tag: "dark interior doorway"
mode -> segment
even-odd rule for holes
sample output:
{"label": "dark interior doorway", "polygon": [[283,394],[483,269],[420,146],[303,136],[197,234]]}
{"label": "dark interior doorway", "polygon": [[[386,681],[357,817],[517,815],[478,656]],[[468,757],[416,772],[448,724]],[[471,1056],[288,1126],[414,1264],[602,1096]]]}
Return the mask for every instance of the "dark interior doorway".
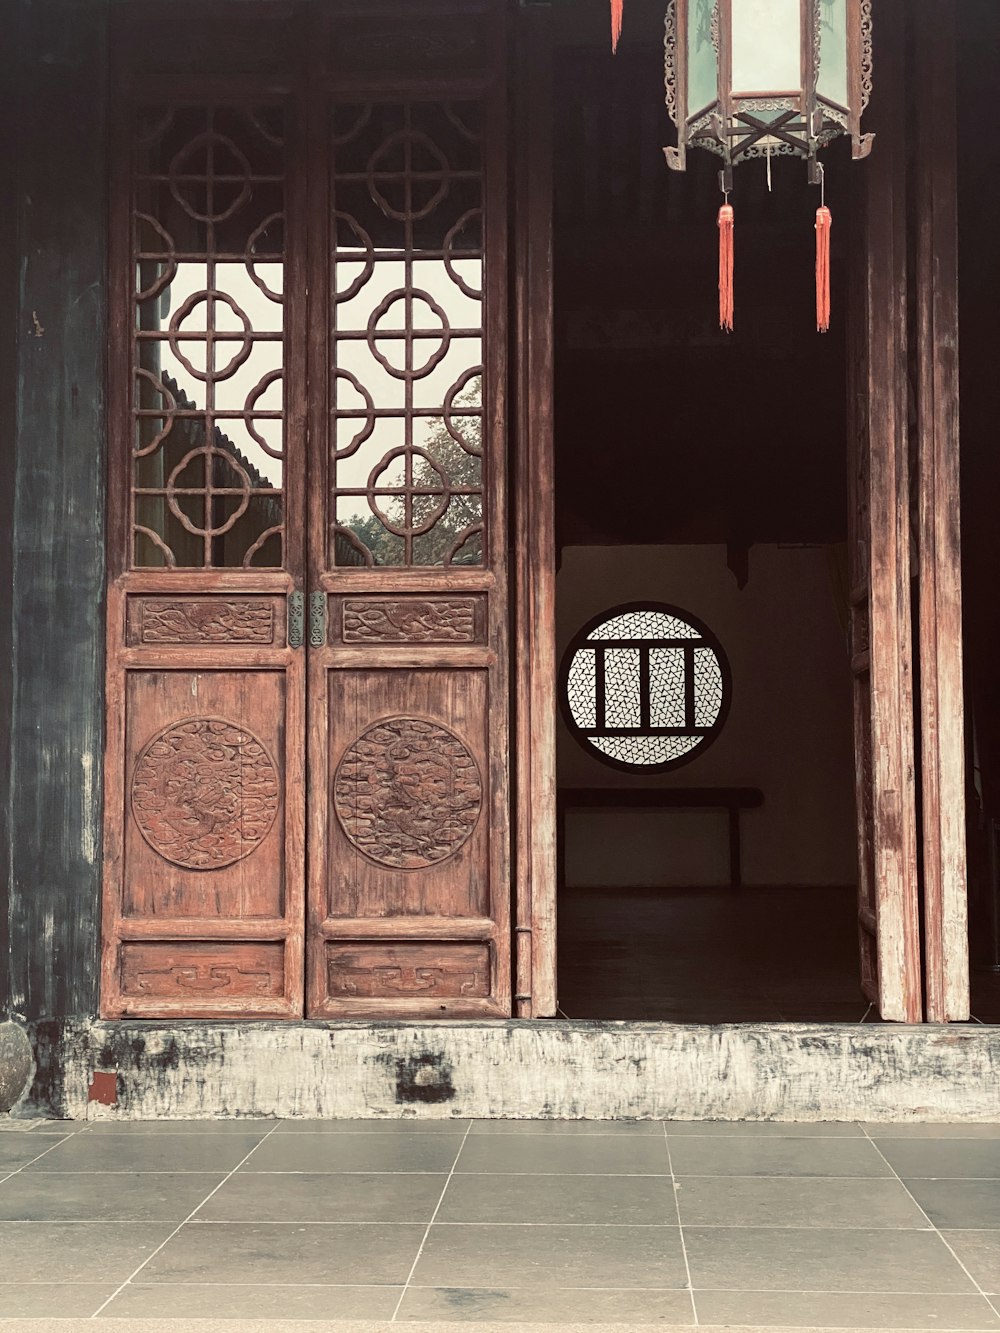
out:
{"label": "dark interior doorway", "polygon": [[[630,772],[601,761],[560,723],[558,780],[562,800],[559,914],[559,999],[567,1017],[676,1021],[859,1021],[870,1008],[859,989],[851,691],[846,624],[847,459],[845,438],[846,266],[852,168],[845,151],[829,152],[827,198],[833,210],[834,325],[829,336],[815,334],[813,277],[815,196],[800,161],[774,159],[770,192],[763,163],[741,167],[736,180],[736,333],[723,335],[716,319],[716,163],[707,153],[691,153],[685,176],[668,173],[660,150],[671,134],[662,102],[661,31],[639,5],[630,11],[630,40],[617,57],[567,31],[555,57],[555,387],[559,653],[592,617],[626,602],[670,603],[708,625],[724,649],[732,671],[732,708],[717,739],[675,770]],[[734,887],[730,811],[687,804],[684,794],[706,791],[758,793],[738,815],[741,887]],[[681,804],[665,810],[649,806],[665,789]]]}
{"label": "dark interior doorway", "polygon": [[993,109],[1000,56],[1000,12],[990,0],[969,0],[956,8],[958,49],[959,288],[964,646],[966,685],[968,772],[967,790],[971,1006],[974,1017],[987,1023],[1000,1023],[1000,693],[997,688],[1000,617],[996,570],[1000,569],[1000,527],[997,523],[997,504],[1000,497],[1000,450],[997,446],[996,365],[1000,342],[995,314],[1000,285],[1000,259],[994,246],[984,243],[982,221],[1000,206],[1000,148],[994,136],[980,132]]}

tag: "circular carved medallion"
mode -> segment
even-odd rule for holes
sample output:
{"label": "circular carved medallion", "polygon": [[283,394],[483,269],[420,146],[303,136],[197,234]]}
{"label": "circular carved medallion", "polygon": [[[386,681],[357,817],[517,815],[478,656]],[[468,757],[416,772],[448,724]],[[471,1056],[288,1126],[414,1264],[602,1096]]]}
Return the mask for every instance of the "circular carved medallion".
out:
{"label": "circular carved medallion", "polygon": [[247,857],[267,835],[275,819],[279,802],[279,784],[275,764],[261,741],[249,730],[218,718],[191,718],[167,727],[151,739],[137,758],[132,783],[132,809],[143,837],[158,854],[174,864],[191,869],[219,869]]}
{"label": "circular carved medallion", "polygon": [[366,729],[343,755],[334,782],[334,808],[347,839],[369,859],[395,869],[419,869],[444,861],[458,851],[474,830],[482,805],[482,781],[477,763],[463,741],[445,727],[422,719],[401,717],[382,720]]}

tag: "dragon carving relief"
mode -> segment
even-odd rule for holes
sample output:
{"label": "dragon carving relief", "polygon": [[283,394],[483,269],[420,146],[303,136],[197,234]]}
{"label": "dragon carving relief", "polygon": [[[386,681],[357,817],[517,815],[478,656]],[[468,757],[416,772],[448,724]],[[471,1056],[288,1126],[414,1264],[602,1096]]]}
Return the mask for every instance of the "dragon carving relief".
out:
{"label": "dragon carving relief", "polygon": [[425,868],[451,858],[471,836],[482,810],[483,784],[478,764],[462,740],[444,726],[418,718],[394,716],[371,725],[350,745],[340,762],[334,781],[333,801],[336,815],[346,837],[364,856],[381,865],[404,870]]}
{"label": "dragon carving relief", "polygon": [[474,643],[476,639],[476,602],[471,598],[435,599],[408,598],[399,600],[384,600],[347,599],[343,608],[343,637],[345,642],[403,642]]}
{"label": "dragon carving relief", "polygon": [[250,855],[269,833],[279,806],[279,781],[276,766],[262,741],[246,728],[218,718],[196,717],[172,724],[152,738],[137,757],[130,792],[134,816],[144,839],[161,857],[175,865],[194,870],[221,869]]}
{"label": "dragon carving relief", "polygon": [[273,608],[269,603],[251,601],[185,600],[170,601],[147,599],[141,603],[141,642],[146,643],[189,644],[206,643],[272,643],[274,638]]}

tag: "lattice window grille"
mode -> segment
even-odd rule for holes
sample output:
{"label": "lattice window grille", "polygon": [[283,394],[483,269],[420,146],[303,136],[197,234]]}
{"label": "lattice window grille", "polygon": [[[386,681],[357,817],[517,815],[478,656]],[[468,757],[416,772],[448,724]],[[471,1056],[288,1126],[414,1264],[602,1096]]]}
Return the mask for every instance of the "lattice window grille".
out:
{"label": "lattice window grille", "polygon": [[575,636],[563,660],[562,705],[569,729],[590,750],[607,763],[633,771],[663,770],[689,760],[716,736],[724,723],[730,700],[730,673],[724,653],[715,635],[688,613],[664,606],[637,604],[613,609],[591,622]]}

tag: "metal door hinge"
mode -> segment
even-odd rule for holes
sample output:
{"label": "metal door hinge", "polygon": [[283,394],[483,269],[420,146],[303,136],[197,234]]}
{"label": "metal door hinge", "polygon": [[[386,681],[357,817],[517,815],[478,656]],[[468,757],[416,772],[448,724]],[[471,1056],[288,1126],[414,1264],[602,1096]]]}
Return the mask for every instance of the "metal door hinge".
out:
{"label": "metal door hinge", "polygon": [[327,608],[327,594],[323,591],[314,591],[310,596],[309,631],[309,643],[311,647],[320,648],[326,646],[327,634],[326,622]]}
{"label": "metal door hinge", "polygon": [[288,595],[287,610],[287,643],[290,648],[299,648],[303,646],[305,627],[305,603],[304,594],[300,591],[294,591]]}

